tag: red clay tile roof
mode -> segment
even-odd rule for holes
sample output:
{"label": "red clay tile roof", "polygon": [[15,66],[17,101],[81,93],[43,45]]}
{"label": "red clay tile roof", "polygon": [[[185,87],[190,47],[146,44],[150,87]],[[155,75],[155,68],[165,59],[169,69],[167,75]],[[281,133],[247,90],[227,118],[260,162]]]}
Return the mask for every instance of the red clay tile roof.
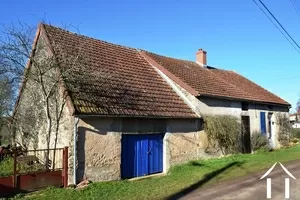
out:
{"label": "red clay tile roof", "polygon": [[70,95],[75,108],[75,113],[80,114],[112,115],[123,116],[167,117],[173,117],[196,118],[197,116],[159,75],[154,69],[140,54],[138,50],[98,40],[69,32],[62,29],[43,24],[43,27],[49,40],[50,44],[53,48],[55,56],[59,58],[65,54],[82,55],[80,65],[84,70],[77,69],[73,71],[69,72],[70,79],[65,77],[65,83]]}
{"label": "red clay tile roof", "polygon": [[224,70],[216,69],[212,69],[210,70],[228,83],[233,85],[239,88],[247,94],[248,94],[248,98],[247,99],[256,101],[273,103],[286,105],[290,105],[290,104],[276,95],[268,91],[255,83],[233,71]]}
{"label": "red clay tile roof", "polygon": [[[176,59],[155,54],[147,51],[143,51],[150,60],[153,60],[177,78],[178,78],[189,86],[195,91],[195,96],[199,95],[216,97],[225,98],[229,98],[243,100],[277,104],[286,105],[290,105],[286,101],[266,90],[253,82],[238,74],[232,71],[222,70],[219,69],[202,67],[195,62],[184,60]],[[172,79],[176,82],[174,78]],[[177,84],[181,85],[180,83]]]}

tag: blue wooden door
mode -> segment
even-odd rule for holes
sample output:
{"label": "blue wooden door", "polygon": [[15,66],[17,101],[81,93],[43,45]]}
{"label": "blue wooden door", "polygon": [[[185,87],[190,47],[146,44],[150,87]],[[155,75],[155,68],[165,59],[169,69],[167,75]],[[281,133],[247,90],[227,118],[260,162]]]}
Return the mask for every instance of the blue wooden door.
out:
{"label": "blue wooden door", "polygon": [[262,134],[266,134],[266,119],[265,112],[260,112],[260,118],[261,132]]}
{"label": "blue wooden door", "polygon": [[152,174],[162,172],[163,164],[163,139],[162,135],[158,135],[149,135],[148,138],[148,174]]}
{"label": "blue wooden door", "polygon": [[148,160],[147,156],[148,148],[148,139],[139,135],[137,135],[132,138],[128,137],[131,139],[132,139],[135,146],[133,154],[134,154],[134,166],[133,171],[134,177],[144,176],[148,174]]}
{"label": "blue wooden door", "polygon": [[155,134],[151,135],[122,135],[122,144],[121,167],[121,178],[129,178],[143,176],[151,174],[156,173],[162,172],[163,166],[163,134]]}
{"label": "blue wooden door", "polygon": [[134,162],[135,163],[136,162],[135,159],[135,145],[134,140],[124,135],[123,135],[122,139],[121,148],[121,177],[124,178],[134,177],[134,171],[136,171]]}

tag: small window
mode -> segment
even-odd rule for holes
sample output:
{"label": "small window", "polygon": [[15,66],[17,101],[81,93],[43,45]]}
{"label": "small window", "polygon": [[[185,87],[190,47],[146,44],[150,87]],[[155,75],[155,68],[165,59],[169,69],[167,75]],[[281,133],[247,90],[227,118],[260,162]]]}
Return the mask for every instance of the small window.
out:
{"label": "small window", "polygon": [[246,102],[242,102],[242,110],[243,110],[247,111],[249,108],[249,104]]}

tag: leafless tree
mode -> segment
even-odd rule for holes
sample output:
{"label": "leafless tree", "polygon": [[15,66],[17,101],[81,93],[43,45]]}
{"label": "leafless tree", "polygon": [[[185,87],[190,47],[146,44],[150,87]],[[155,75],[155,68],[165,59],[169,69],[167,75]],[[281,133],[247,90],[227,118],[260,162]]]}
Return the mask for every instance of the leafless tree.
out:
{"label": "leafless tree", "polygon": [[297,100],[299,101],[297,101],[295,110],[296,114],[299,114],[300,112],[300,99]]}
{"label": "leafless tree", "polygon": [[8,129],[9,125],[9,114],[12,108],[12,97],[13,95],[12,86],[9,81],[8,79],[9,78],[4,75],[2,76],[0,76],[0,146],[3,139],[4,140],[6,141],[9,140],[9,133]]}
{"label": "leafless tree", "polygon": [[[57,145],[60,123],[64,110],[68,96],[68,92],[64,84],[67,78],[69,82],[74,81],[71,74],[75,72],[80,73],[80,70],[83,70],[82,64],[84,59],[81,56],[80,45],[76,48],[76,52],[69,52],[73,49],[64,49],[62,44],[56,43],[51,45],[54,51],[59,53],[59,57],[49,54],[49,44],[41,37],[37,42],[34,49],[32,49],[34,41],[34,31],[36,27],[20,23],[17,26],[3,27],[2,36],[0,39],[0,75],[8,77],[9,83],[13,85],[15,90],[15,94],[17,94],[16,89],[22,83],[21,95],[16,105],[13,120],[13,126],[15,133],[19,134],[18,138],[15,138],[15,142],[27,149],[29,144],[33,141],[33,147],[37,149],[37,143],[41,135],[45,135],[45,143],[48,150],[46,156],[46,165],[49,160],[49,152],[50,146],[55,149]],[[42,130],[43,124],[46,124],[46,128]],[[53,147],[51,144],[51,141],[54,141]],[[55,160],[55,150],[53,157]]]}
{"label": "leafless tree", "polygon": [[[71,95],[75,100],[82,91],[89,95],[85,90],[84,85],[95,83],[100,79],[107,80],[112,82],[117,75],[117,71],[113,74],[109,73],[104,69],[87,65],[85,52],[83,44],[77,42],[75,46],[67,46],[64,40],[47,40],[45,35],[40,36],[35,45],[31,46],[34,42],[34,32],[38,28],[20,23],[16,26],[4,27],[2,33],[0,40],[0,73],[5,74],[9,77],[10,83],[14,84],[15,91],[22,84],[22,90],[16,93],[21,94],[19,99],[16,103],[13,118],[13,125],[15,141],[25,148],[41,148],[36,145],[44,143],[47,149],[46,164],[48,163],[49,157],[49,148],[56,148],[62,135],[59,132],[64,118],[67,102]],[[98,84],[92,86],[99,89],[103,86]],[[90,105],[98,106],[88,99]],[[114,87],[105,85],[105,87]],[[52,158],[55,159],[55,153]],[[56,160],[53,160],[54,165]]]}

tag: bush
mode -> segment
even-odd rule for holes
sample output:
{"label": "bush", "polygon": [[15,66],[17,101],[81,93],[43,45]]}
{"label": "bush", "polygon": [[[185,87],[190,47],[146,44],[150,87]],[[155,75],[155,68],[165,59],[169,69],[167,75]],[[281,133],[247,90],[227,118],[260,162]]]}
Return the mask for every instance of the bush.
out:
{"label": "bush", "polygon": [[9,157],[4,158],[1,162],[0,160],[0,177],[5,176],[11,175],[13,172],[13,158]]}
{"label": "bush", "polygon": [[297,143],[299,142],[299,139],[297,138],[293,138],[292,142],[296,144]]}
{"label": "bush", "polygon": [[268,141],[265,135],[264,135],[260,132],[254,132],[253,134],[252,132],[251,139],[251,146],[253,151],[259,150],[260,149],[266,150],[268,146]]}
{"label": "bush", "polygon": [[284,146],[288,146],[290,141],[291,135],[291,125],[289,119],[289,117],[285,114],[281,113],[277,113],[276,118],[277,123],[279,128],[278,133],[278,139],[281,145]]}
{"label": "bush", "polygon": [[208,116],[204,117],[204,129],[207,135],[209,142],[212,143],[216,142],[218,143],[218,147],[222,152],[224,154],[236,153],[240,151],[241,145],[241,133],[242,131],[241,124],[238,118],[228,115],[221,115],[217,116]]}
{"label": "bush", "polygon": [[300,128],[292,128],[291,131],[291,135],[293,138],[297,138],[300,139]]}

